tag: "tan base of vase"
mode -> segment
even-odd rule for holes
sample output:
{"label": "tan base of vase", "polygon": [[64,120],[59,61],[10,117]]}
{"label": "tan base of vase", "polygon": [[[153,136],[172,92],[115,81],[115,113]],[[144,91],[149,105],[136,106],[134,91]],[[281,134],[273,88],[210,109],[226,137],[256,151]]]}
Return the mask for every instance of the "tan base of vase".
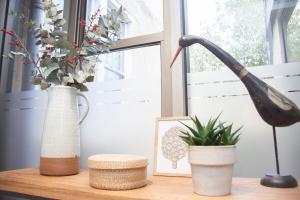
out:
{"label": "tan base of vase", "polygon": [[50,158],[40,157],[40,174],[42,175],[55,176],[59,176],[74,175],[79,173],[80,167],[80,157],[68,158]]}

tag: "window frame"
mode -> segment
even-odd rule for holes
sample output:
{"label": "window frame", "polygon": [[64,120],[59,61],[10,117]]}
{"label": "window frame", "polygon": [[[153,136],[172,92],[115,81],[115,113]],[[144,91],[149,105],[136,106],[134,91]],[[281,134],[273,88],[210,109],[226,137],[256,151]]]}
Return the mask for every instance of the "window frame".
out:
{"label": "window frame", "polygon": [[[1,19],[3,19],[3,21],[1,21],[1,24],[3,24],[3,28],[5,29],[7,25],[7,21],[9,8],[9,0],[5,0],[4,3],[5,3],[2,8],[4,11],[1,15]],[[2,55],[4,51],[4,49],[5,37],[6,37],[4,33],[1,33],[2,35],[0,39],[0,55]],[[2,76],[2,70],[3,56],[0,56],[0,79],[1,85],[3,85],[2,80],[5,78],[3,77]]]}
{"label": "window frame", "polygon": [[[270,51],[270,63],[273,64],[289,63],[289,56],[287,50],[287,29],[288,23],[292,14],[298,3],[298,1],[296,0],[289,1],[288,6],[280,8],[281,9],[276,9],[276,7],[280,7],[279,5],[287,2],[277,2],[277,4],[274,0],[270,0],[265,2],[267,27],[267,33],[268,43]],[[274,57],[274,52],[278,52]]]}
{"label": "window frame", "polygon": [[[169,66],[171,58],[171,53],[170,49],[171,43],[170,37],[172,36],[171,31],[171,25],[170,27],[171,18],[170,14],[171,10],[171,6],[173,2],[172,0],[163,0],[163,30],[160,32],[154,33],[133,37],[118,40],[113,46],[110,50],[111,52],[124,50],[128,49],[154,45],[158,44],[160,45],[161,59],[161,116],[173,116],[172,97],[172,72]],[[82,39],[82,32],[79,27],[76,29],[78,33],[74,39],[79,43]],[[79,0],[79,2],[77,5],[77,11],[81,6],[86,8],[87,2],[87,0]],[[86,13],[85,14],[86,9],[79,14],[79,19],[85,19]],[[72,1],[71,4],[75,2]]]}

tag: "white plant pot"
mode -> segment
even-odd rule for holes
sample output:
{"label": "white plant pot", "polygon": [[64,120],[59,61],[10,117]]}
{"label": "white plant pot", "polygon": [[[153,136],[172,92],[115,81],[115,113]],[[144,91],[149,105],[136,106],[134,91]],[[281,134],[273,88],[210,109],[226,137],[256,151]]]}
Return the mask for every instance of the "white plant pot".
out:
{"label": "white plant pot", "polygon": [[221,196],[230,194],[232,182],[233,168],[236,158],[236,148],[233,144],[229,146],[189,146],[189,161],[191,165],[194,192],[201,195],[210,196]]}

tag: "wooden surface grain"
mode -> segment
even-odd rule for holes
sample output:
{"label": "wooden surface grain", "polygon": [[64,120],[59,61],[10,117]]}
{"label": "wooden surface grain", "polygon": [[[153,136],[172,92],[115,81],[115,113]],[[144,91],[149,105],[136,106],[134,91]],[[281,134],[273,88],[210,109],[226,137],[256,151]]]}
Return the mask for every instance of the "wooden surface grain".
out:
{"label": "wooden surface grain", "polygon": [[300,200],[300,187],[288,189],[279,189],[264,187],[259,184],[259,178],[233,178],[232,195],[221,197],[210,197],[200,196],[193,193],[191,178],[185,177],[174,177],[152,176],[148,177],[148,185],[143,188],[125,191],[111,191],[95,189],[89,186],[88,172],[84,171],[77,175],[59,177],[43,176],[39,175],[39,169],[28,169],[23,169],[10,171],[0,172],[0,191],[17,193],[27,195],[56,199],[93,199],[122,200],[127,199],[144,200],[148,199],[163,200],[209,200],[213,199],[224,200],[277,200]]}

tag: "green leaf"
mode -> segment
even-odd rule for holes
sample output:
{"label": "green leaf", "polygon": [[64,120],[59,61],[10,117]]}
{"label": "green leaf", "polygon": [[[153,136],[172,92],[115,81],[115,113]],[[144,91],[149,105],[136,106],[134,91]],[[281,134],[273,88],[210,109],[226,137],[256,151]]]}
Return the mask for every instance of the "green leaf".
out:
{"label": "green leaf", "polygon": [[63,10],[58,10],[57,13],[57,15],[63,13]]}
{"label": "green leaf", "polygon": [[30,80],[29,81],[30,83],[34,85],[38,85],[41,84],[42,80],[42,77],[34,77]]}
{"label": "green leaf", "polygon": [[86,79],[87,82],[93,82],[94,80],[94,76],[88,76]]}
{"label": "green leaf", "polygon": [[71,43],[67,40],[63,39],[60,39],[56,41],[54,45],[59,48],[70,49],[72,47]]}
{"label": "green leaf", "polygon": [[48,31],[43,29],[40,29],[40,34],[43,35],[47,35],[48,33]]}
{"label": "green leaf", "polygon": [[49,38],[41,39],[41,41],[43,44],[47,44],[54,45],[56,44],[56,40],[54,38],[50,37]]}
{"label": "green leaf", "polygon": [[10,51],[7,56],[8,56],[9,59],[14,59],[14,56]]}
{"label": "green leaf", "polygon": [[41,34],[37,34],[36,33],[35,38],[40,38],[41,36]]}
{"label": "green leaf", "polygon": [[102,17],[100,17],[98,21],[98,22],[101,26],[106,28],[107,26],[108,28],[107,21],[107,20]]}
{"label": "green leaf", "polygon": [[53,31],[51,34],[55,37],[56,36],[66,38],[67,36],[67,32],[65,31]]}
{"label": "green leaf", "polygon": [[51,7],[47,10],[46,15],[47,18],[51,18],[55,16],[56,14],[57,16],[57,8],[54,6]]}
{"label": "green leaf", "polygon": [[88,54],[86,47],[83,47],[80,52],[80,55],[85,56],[89,55]]}
{"label": "green leaf", "polygon": [[193,145],[194,143],[191,139],[191,137],[181,136],[179,136],[181,139],[189,145]]}
{"label": "green leaf", "polygon": [[43,68],[49,66],[47,65],[51,65],[51,61],[52,62],[50,58],[47,57],[43,59],[40,61],[40,67],[42,67]]}
{"label": "green leaf", "polygon": [[37,28],[33,30],[35,31],[33,32],[35,35],[39,33],[41,31],[39,30],[41,29]]}
{"label": "green leaf", "polygon": [[34,44],[39,45],[42,43],[41,40],[39,40]]}
{"label": "green leaf", "polygon": [[66,20],[64,19],[57,19],[54,23],[55,26],[61,26],[65,24],[66,22]]}
{"label": "green leaf", "polygon": [[60,59],[58,63],[60,68],[62,68],[62,69],[66,67],[67,66],[67,62],[66,59]]}
{"label": "green leaf", "polygon": [[25,53],[21,52],[10,51],[10,53],[16,56],[21,55],[19,56],[27,57]]}
{"label": "green leaf", "polygon": [[61,82],[65,74],[62,70],[61,71],[60,68],[56,74],[57,77]]}
{"label": "green leaf", "polygon": [[94,45],[89,46],[87,49],[86,49],[88,53],[91,53],[93,55],[98,53],[99,51],[99,49]]}
{"label": "green leaf", "polygon": [[62,79],[62,84],[64,85],[68,85],[70,83],[71,84],[75,82],[73,78],[70,76],[63,76]]}
{"label": "green leaf", "polygon": [[42,90],[44,90],[50,87],[52,85],[48,83],[44,80],[42,80],[40,86]]}
{"label": "green leaf", "polygon": [[191,135],[186,131],[180,131],[181,133],[187,136]]}
{"label": "green leaf", "polygon": [[191,131],[192,134],[197,137],[198,136],[199,136],[198,132],[191,127],[181,122],[180,123],[182,124]]}
{"label": "green leaf", "polygon": [[198,137],[192,137],[192,138],[194,145],[202,145],[203,144],[203,140]]}
{"label": "green leaf", "polygon": [[36,22],[34,20],[30,19],[28,23],[29,29],[33,29],[36,24]]}
{"label": "green leaf", "polygon": [[48,83],[52,83],[56,85],[60,85],[61,81],[59,79],[57,75],[59,70],[60,69],[55,69],[57,70],[53,70],[46,78],[46,80]]}
{"label": "green leaf", "polygon": [[121,16],[123,12],[123,7],[121,5],[120,8],[119,8],[117,13],[119,17],[120,16]]}
{"label": "green leaf", "polygon": [[44,76],[47,78],[53,71],[59,69],[59,67],[58,63],[52,62],[53,63],[49,63],[46,68],[44,72]]}
{"label": "green leaf", "polygon": [[88,89],[84,84],[80,83],[81,84],[75,84],[75,87],[81,91],[84,92],[84,91],[88,91]]}
{"label": "green leaf", "polygon": [[197,117],[196,115],[194,120],[191,116],[191,118],[192,120],[196,126],[198,133],[199,133],[198,136],[199,138],[201,136],[203,131],[203,127],[198,118]]}

